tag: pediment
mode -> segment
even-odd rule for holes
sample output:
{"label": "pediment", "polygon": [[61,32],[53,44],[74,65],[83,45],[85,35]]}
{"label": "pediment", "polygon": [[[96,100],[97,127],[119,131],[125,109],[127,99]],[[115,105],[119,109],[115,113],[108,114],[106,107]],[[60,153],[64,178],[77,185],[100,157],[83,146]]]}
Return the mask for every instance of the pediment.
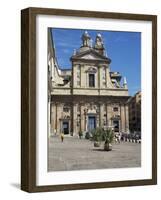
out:
{"label": "pediment", "polygon": [[85,52],[77,53],[76,55],[72,56],[72,59],[79,59],[82,60],[80,59],[85,60],[97,60],[108,61],[108,58],[104,57],[106,56],[101,55],[98,53],[92,50],[89,50]]}
{"label": "pediment", "polygon": [[103,58],[92,53],[90,53],[82,56],[80,56],[80,58],[85,59],[96,60],[101,59]]}

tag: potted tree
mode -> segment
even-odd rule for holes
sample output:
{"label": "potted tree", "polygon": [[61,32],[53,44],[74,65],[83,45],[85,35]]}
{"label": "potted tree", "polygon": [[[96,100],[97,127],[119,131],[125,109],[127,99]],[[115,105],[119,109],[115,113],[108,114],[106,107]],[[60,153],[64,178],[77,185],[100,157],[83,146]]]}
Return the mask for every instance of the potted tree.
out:
{"label": "potted tree", "polygon": [[92,139],[94,142],[94,147],[100,147],[102,139],[102,135],[103,129],[98,127],[98,128],[92,130]]}
{"label": "potted tree", "polygon": [[103,130],[102,140],[104,141],[104,150],[107,151],[111,151],[112,149],[112,143],[114,139],[114,134],[112,129],[106,129],[108,130]]}

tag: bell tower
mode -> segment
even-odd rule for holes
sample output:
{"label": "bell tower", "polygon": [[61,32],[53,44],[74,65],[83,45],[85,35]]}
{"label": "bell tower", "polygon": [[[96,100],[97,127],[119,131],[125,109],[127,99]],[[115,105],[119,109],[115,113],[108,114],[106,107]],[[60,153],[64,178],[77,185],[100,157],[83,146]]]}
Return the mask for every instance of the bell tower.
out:
{"label": "bell tower", "polygon": [[94,48],[96,52],[97,51],[99,54],[104,55],[104,50],[105,50],[102,37],[100,33],[99,32],[96,36]]}
{"label": "bell tower", "polygon": [[91,43],[90,41],[91,39],[87,31],[86,30],[82,36],[82,46],[85,47],[90,47]]}

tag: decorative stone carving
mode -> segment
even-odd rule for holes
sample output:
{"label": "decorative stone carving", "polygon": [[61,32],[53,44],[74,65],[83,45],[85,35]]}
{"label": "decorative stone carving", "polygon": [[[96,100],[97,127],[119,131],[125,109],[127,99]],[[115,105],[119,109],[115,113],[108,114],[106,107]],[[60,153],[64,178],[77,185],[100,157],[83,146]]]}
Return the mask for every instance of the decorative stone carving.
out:
{"label": "decorative stone carving", "polygon": [[95,48],[96,51],[102,55],[104,55],[104,46],[102,37],[100,33],[98,33],[96,37],[95,44],[94,48]]}
{"label": "decorative stone carving", "polygon": [[84,48],[85,47],[90,47],[91,46],[90,37],[87,31],[86,30],[82,36],[82,40]]}
{"label": "decorative stone carving", "polygon": [[91,73],[96,73],[97,71],[98,70],[94,67],[89,67],[87,71],[86,69],[86,72]]}

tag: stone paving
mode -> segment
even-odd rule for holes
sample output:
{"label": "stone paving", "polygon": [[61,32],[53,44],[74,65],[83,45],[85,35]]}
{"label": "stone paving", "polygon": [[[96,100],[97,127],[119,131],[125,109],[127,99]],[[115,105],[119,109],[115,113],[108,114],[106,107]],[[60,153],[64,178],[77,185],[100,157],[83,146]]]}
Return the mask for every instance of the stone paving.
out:
{"label": "stone paving", "polygon": [[116,168],[141,167],[141,144],[137,143],[123,142],[117,144],[113,144],[113,151],[103,151],[103,142],[100,148],[94,147],[93,142],[89,140],[76,138],[77,137],[65,137],[63,143],[61,142],[60,137],[56,136],[49,139],[48,163],[48,171],[57,171],[76,170],[99,169]]}

